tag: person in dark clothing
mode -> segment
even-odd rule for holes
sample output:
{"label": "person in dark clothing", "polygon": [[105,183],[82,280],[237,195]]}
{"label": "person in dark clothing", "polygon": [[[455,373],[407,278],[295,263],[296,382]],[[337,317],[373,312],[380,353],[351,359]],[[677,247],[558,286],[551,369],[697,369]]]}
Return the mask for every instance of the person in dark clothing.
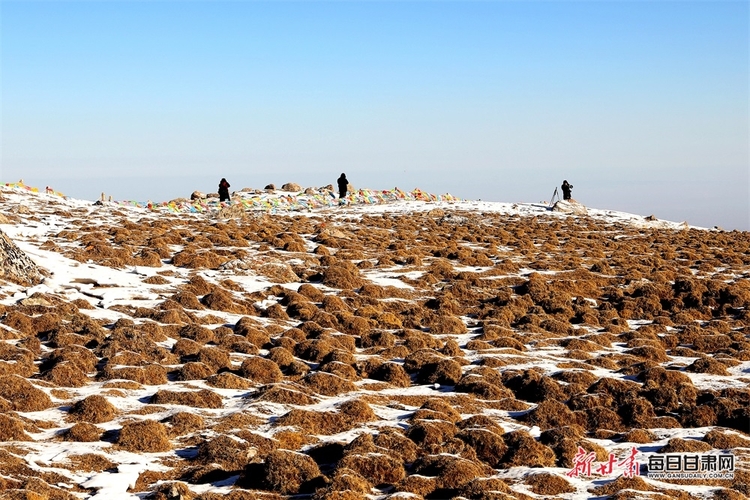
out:
{"label": "person in dark clothing", "polygon": [[343,199],[346,195],[347,194],[348,182],[345,173],[342,173],[340,177],[337,180],[339,192],[339,199]]}
{"label": "person in dark clothing", "polygon": [[563,192],[563,199],[566,200],[570,200],[571,198],[571,191],[573,187],[573,185],[569,184],[567,180],[564,180],[561,187]]}
{"label": "person in dark clothing", "polygon": [[229,192],[230,185],[225,178],[222,178],[219,184],[219,190],[218,190],[220,198],[220,202],[226,201],[230,201],[230,197]]}

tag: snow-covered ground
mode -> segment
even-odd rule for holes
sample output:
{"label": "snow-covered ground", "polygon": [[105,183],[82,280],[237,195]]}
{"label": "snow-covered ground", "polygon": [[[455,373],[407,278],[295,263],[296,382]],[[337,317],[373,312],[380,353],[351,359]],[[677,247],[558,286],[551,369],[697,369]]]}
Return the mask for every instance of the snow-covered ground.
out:
{"label": "snow-covered ground", "polygon": [[[35,476],[48,485],[47,498],[137,499],[146,497],[164,483],[181,481],[195,497],[241,490],[240,470],[212,459],[210,441],[227,435],[248,449],[245,473],[271,474],[265,459],[270,452],[247,440],[249,433],[277,447],[317,457],[328,442],[344,448],[332,462],[320,461],[319,498],[507,498],[482,493],[475,477],[503,479],[509,498],[605,498],[615,492],[593,489],[617,482],[641,492],[626,498],[645,498],[657,491],[670,497],[710,498],[728,489],[748,494],[749,425],[750,343],[748,234],[708,230],[604,209],[587,208],[584,216],[550,210],[547,205],[472,201],[377,200],[354,196],[344,205],[317,206],[302,193],[262,193],[264,203],[206,204],[194,211],[163,204],[147,207],[79,200],[8,186],[0,188],[1,230],[39,266],[49,272],[44,281],[31,287],[5,282],[0,293],[4,350],[0,352],[0,405],[13,423],[21,422],[27,441],[0,428],[0,493],[44,488],[23,478]],[[554,429],[566,427],[574,445],[596,453],[595,463],[623,460],[633,448],[642,467],[675,437],[684,440],[681,450],[703,455],[735,455],[735,480],[698,480],[682,486],[643,476],[623,482],[623,464],[606,474],[579,474],[564,461],[564,445],[551,442]],[[366,480],[368,491],[348,490],[352,496],[334,496],[342,481],[336,478],[356,467],[346,446],[363,434],[380,435],[388,427],[417,444],[417,458],[392,465],[396,479],[361,464],[355,475]],[[279,419],[294,409],[334,415],[349,401],[363,402],[375,414],[335,431],[315,432],[305,424],[279,425]],[[116,410],[111,418],[95,423],[101,435],[92,441],[70,440],[73,403],[101,394]],[[169,446],[165,451],[139,450],[122,442],[122,427],[137,420],[158,421],[168,434]],[[1,387],[17,372],[51,399],[46,408],[30,410]],[[98,358],[82,383],[67,383],[52,371],[75,361],[67,351],[82,345]],[[494,421],[493,434],[510,449],[503,457],[474,440],[470,418],[480,415]],[[220,404],[201,406],[151,399],[166,391],[203,391],[217,395]],[[644,374],[661,366],[686,378],[668,394],[655,395],[660,379],[644,384]],[[253,375],[243,362],[258,357],[273,360],[281,369],[281,379]],[[256,397],[274,386],[303,390],[308,401],[283,402]],[[372,368],[385,362],[408,368],[409,385],[390,380]],[[604,378],[629,384],[634,405],[594,384]],[[162,365],[166,379],[138,380],[129,370]],[[200,426],[180,432],[172,417],[183,412],[200,416]],[[568,486],[546,490],[532,479],[537,472],[551,473]],[[534,409],[543,402],[560,401],[559,413],[533,419]],[[180,338],[188,323],[210,333],[208,340]],[[736,445],[727,450],[705,435],[715,430]],[[215,381],[221,372],[245,381],[236,388]],[[80,316],[92,318],[103,330],[95,334],[81,327]],[[529,434],[537,444],[515,445],[513,430]],[[204,377],[187,375],[185,364],[206,365]],[[108,466],[83,466],[77,456],[96,457]],[[701,426],[685,414],[714,412]],[[29,374],[16,369],[24,356],[34,358]],[[298,491],[275,487],[269,479],[264,490],[285,495]],[[443,424],[442,433],[417,431],[432,422]],[[713,342],[689,342],[691,328]],[[237,322],[248,318],[254,333],[241,333]],[[311,376],[331,373],[333,388]],[[279,362],[281,352],[293,355],[294,367]],[[469,384],[472,374],[487,387],[482,391]],[[600,414],[613,416],[618,422],[590,421]],[[634,428],[649,437],[629,442]],[[398,455],[380,446],[366,453]],[[208,285],[204,291],[194,286],[196,276]],[[199,307],[189,306],[185,295],[194,296]],[[424,465],[440,457],[447,466]],[[710,370],[694,363],[711,359]],[[195,471],[214,467],[213,476]]]}

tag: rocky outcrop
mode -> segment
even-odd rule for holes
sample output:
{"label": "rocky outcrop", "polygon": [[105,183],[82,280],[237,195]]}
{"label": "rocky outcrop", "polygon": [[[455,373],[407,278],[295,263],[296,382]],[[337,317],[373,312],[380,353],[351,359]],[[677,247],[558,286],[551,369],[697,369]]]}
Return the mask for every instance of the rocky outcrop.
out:
{"label": "rocky outcrop", "polygon": [[564,213],[574,215],[587,215],[587,210],[585,206],[572,199],[568,200],[561,200],[556,202],[552,208],[552,211]]}
{"label": "rocky outcrop", "polygon": [[2,279],[26,286],[32,286],[42,282],[45,274],[44,270],[36,265],[5,233],[0,230],[0,279]]}

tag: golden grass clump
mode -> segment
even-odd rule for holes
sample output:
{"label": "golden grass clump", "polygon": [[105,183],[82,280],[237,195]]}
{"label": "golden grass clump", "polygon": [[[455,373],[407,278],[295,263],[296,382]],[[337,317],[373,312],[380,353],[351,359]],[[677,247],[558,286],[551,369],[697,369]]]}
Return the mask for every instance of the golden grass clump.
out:
{"label": "golden grass clump", "polygon": [[257,450],[244,441],[225,435],[220,435],[208,439],[202,442],[198,447],[198,452],[195,460],[200,463],[207,465],[216,464],[226,471],[238,471],[243,469],[257,454]]}
{"label": "golden grass clump", "polygon": [[160,482],[153,490],[149,496],[153,500],[192,500],[195,498],[195,494],[190,490],[187,484],[177,481],[171,481],[169,482]]}
{"label": "golden grass clump", "polygon": [[474,449],[478,459],[486,463],[493,468],[500,468],[501,461],[508,449],[501,435],[495,432],[494,429],[488,429],[473,427],[469,427],[460,431],[456,436]]}
{"label": "golden grass clump", "polygon": [[296,356],[302,359],[314,362],[320,362],[330,353],[338,347],[334,343],[327,339],[312,339],[310,340],[305,340],[295,345],[294,350]]}
{"label": "golden grass clump", "polygon": [[507,432],[503,437],[504,441],[508,447],[508,450],[501,461],[504,467],[522,466],[531,467],[551,467],[555,466],[556,458],[554,451],[550,448],[536,441],[528,432],[521,430]]}
{"label": "golden grass clump", "polygon": [[320,365],[318,369],[321,372],[329,373],[350,381],[355,381],[359,379],[357,372],[354,367],[346,363],[338,361],[329,361]]}
{"label": "golden grass clump", "polygon": [[195,324],[187,324],[178,331],[179,338],[191,340],[199,344],[204,344],[215,341],[215,335],[213,331],[205,327]]}
{"label": "golden grass clump", "polygon": [[629,442],[643,444],[654,442],[658,439],[656,435],[649,430],[643,429],[632,429],[621,436],[621,442]]}
{"label": "golden grass clump", "polygon": [[197,361],[203,363],[215,372],[224,369],[230,369],[232,365],[229,352],[223,348],[217,347],[202,347],[198,353],[197,357]]}
{"label": "golden grass clump", "polygon": [[149,453],[170,451],[172,447],[166,427],[162,424],[153,420],[140,420],[125,423],[120,430],[117,442],[119,448],[136,453]]}
{"label": "golden grass clump", "polygon": [[82,442],[95,442],[100,440],[104,430],[89,422],[80,422],[75,424],[64,432],[62,436],[65,441]]}
{"label": "golden grass clump", "polygon": [[313,488],[313,481],[321,476],[321,472],[314,460],[309,456],[296,452],[284,450],[276,450],[269,453],[266,457],[262,468],[261,477],[264,488],[284,495],[291,495],[308,492]]}
{"label": "golden grass clump", "polygon": [[313,285],[306,283],[299,286],[297,292],[306,297],[312,301],[319,303],[323,301],[326,296],[323,292]]}
{"label": "golden grass clump", "polygon": [[206,408],[215,409],[223,407],[223,399],[219,394],[207,389],[203,389],[198,391],[179,391],[159,390],[150,399],[150,404],[163,405],[171,404],[176,405],[183,405],[198,408]]}
{"label": "golden grass clump", "polygon": [[731,450],[738,448],[750,448],[750,439],[733,432],[724,432],[718,429],[713,429],[704,436],[703,441],[707,443],[716,449]]}
{"label": "golden grass clump", "polygon": [[430,455],[421,457],[414,463],[413,467],[414,473],[425,476],[436,477],[436,487],[442,490],[454,490],[466,485],[477,477],[487,474],[486,467],[462,458],[453,456],[446,454]]}
{"label": "golden grass clump", "polygon": [[411,352],[404,360],[403,366],[406,371],[410,373],[417,373],[425,366],[432,363],[436,363],[443,359],[443,356],[435,350],[430,348],[424,348]]}
{"label": "golden grass clump", "polygon": [[202,429],[205,425],[204,419],[200,416],[191,412],[182,411],[173,414],[166,419],[168,433],[172,437],[182,436]]}
{"label": "golden grass clump", "polygon": [[12,409],[22,412],[29,412],[46,410],[54,405],[47,394],[33,385],[25,379],[17,375],[0,376],[0,397],[10,402]]}
{"label": "golden grass clump", "polygon": [[387,362],[381,364],[370,373],[369,374],[370,378],[386,382],[394,386],[403,388],[411,386],[411,378],[402,365],[392,362]]}
{"label": "golden grass clump", "polygon": [[187,362],[182,365],[177,372],[176,379],[182,381],[206,379],[216,372],[202,362]]}
{"label": "golden grass clump", "polygon": [[625,428],[622,419],[618,413],[608,408],[601,406],[596,406],[576,411],[575,410],[576,418],[575,423],[582,425],[588,430],[593,432],[601,429],[605,429],[616,432],[622,432]]}
{"label": "golden grass clump", "polygon": [[197,252],[191,249],[186,249],[175,254],[172,259],[172,264],[178,267],[184,267],[190,269],[216,269],[228,260],[227,258],[223,257],[212,251],[205,251]]}
{"label": "golden grass clump", "polygon": [[546,496],[557,495],[574,492],[577,490],[565,479],[558,475],[547,472],[529,474],[523,481],[530,486],[533,493]]}
{"label": "golden grass clump", "polygon": [[435,362],[430,362],[423,365],[417,375],[417,379],[420,384],[432,384],[437,383],[443,385],[456,385],[463,375],[461,364],[452,359],[441,359]]}
{"label": "golden grass clump", "polygon": [[221,288],[216,288],[211,293],[207,294],[201,299],[201,303],[209,309],[225,312],[244,315],[249,314],[250,309],[244,305],[237,303],[231,293]]}
{"label": "golden grass clump", "polygon": [[457,434],[458,430],[456,426],[452,423],[440,420],[418,420],[411,425],[406,431],[406,436],[418,445],[423,447],[439,445],[452,438]]}
{"label": "golden grass clump", "polygon": [[275,424],[278,426],[291,427],[295,427],[304,432],[311,434],[330,435],[345,431],[351,428],[342,414],[335,412],[318,412],[299,409],[293,409],[284,415],[278,418]]}
{"label": "golden grass clump", "polygon": [[414,499],[421,499],[434,492],[437,488],[437,482],[435,477],[425,476],[415,474],[407,476],[394,487],[395,491],[405,493],[408,495],[393,495],[394,499],[399,498],[399,496]]}
{"label": "golden grass clump", "polygon": [[339,404],[338,409],[341,416],[348,425],[353,425],[378,420],[378,418],[371,408],[368,403],[360,399],[350,399]]}
{"label": "golden grass clump", "polygon": [[365,284],[364,280],[360,277],[357,267],[348,262],[342,261],[338,261],[326,267],[322,272],[322,283],[327,286],[334,288],[345,290],[351,290],[359,288]]}
{"label": "golden grass clump", "polygon": [[285,370],[295,362],[295,358],[291,351],[283,347],[274,347],[269,350],[268,359],[276,364],[280,369]]}
{"label": "golden grass clump", "polygon": [[218,336],[216,344],[227,351],[235,353],[250,354],[258,354],[259,348],[241,336],[232,333],[224,335]]}
{"label": "golden grass clump", "polygon": [[183,287],[183,289],[192,293],[197,296],[201,296],[210,293],[216,286],[209,283],[199,274],[194,274],[190,279]]}
{"label": "golden grass clump", "polygon": [[372,329],[366,332],[364,332],[360,335],[359,344],[361,348],[378,347],[391,347],[395,345],[396,337],[391,333],[385,330]]}
{"label": "golden grass clump", "polygon": [[356,387],[352,382],[334,374],[322,372],[313,372],[304,377],[303,382],[309,389],[318,394],[329,396],[336,396],[341,394],[355,391]]}
{"label": "golden grass clump", "polygon": [[261,384],[270,384],[283,380],[283,374],[280,368],[274,361],[258,356],[253,356],[245,359],[242,363],[240,368],[240,372],[242,376],[254,382]]}
{"label": "golden grass clump", "polygon": [[536,408],[524,415],[521,419],[529,425],[537,425],[542,431],[553,428],[567,425],[575,419],[573,412],[564,404],[554,399],[546,399],[539,403]]}
{"label": "golden grass clump", "polygon": [[46,381],[62,387],[82,387],[88,384],[90,380],[80,368],[73,363],[69,362],[62,362],[56,364],[51,368],[43,373],[40,378]]}
{"label": "golden grass clump", "polygon": [[697,359],[684,370],[695,373],[702,373],[716,375],[729,376],[729,373],[726,368],[726,365],[721,362],[709,357],[704,357]]}
{"label": "golden grass clump", "polygon": [[13,441],[32,441],[31,437],[26,432],[22,421],[4,413],[0,413],[0,442]]}
{"label": "golden grass clump", "polygon": [[[337,467],[332,476],[331,481],[327,488],[326,494],[335,492],[346,492],[358,495],[351,498],[356,500],[366,494],[370,494],[372,486],[369,481],[356,471],[343,467]],[[323,498],[319,498],[316,492],[315,500],[323,500]],[[326,495],[325,499],[332,498],[336,498]],[[346,500],[343,497],[339,500]]]}
{"label": "golden grass clump", "polygon": [[181,290],[176,293],[169,298],[184,307],[183,308],[195,310],[201,310],[205,308],[200,302],[197,296],[192,292],[188,290]]}
{"label": "golden grass clump", "polygon": [[337,469],[351,469],[364,478],[372,484],[377,486],[392,485],[402,480],[406,475],[404,465],[400,460],[388,455],[371,453],[365,454],[351,453],[343,457],[337,464]]}
{"label": "golden grass clump", "polygon": [[264,401],[282,404],[288,404],[300,406],[307,406],[317,403],[318,399],[310,395],[307,387],[293,385],[281,384],[273,384],[263,386],[256,392],[248,396],[258,401]]}
{"label": "golden grass clump", "polygon": [[278,443],[277,449],[296,450],[301,449],[304,445],[317,442],[317,438],[305,432],[305,433],[289,430],[282,430],[275,433],[273,437]]}
{"label": "golden grass clump", "polygon": [[658,449],[658,453],[697,453],[709,451],[714,447],[707,442],[692,439],[672,438],[667,443],[667,444]]}
{"label": "golden grass clump", "polygon": [[435,314],[427,325],[432,334],[443,335],[456,335],[463,334],[467,332],[466,326],[462,320],[456,316],[445,314]]}
{"label": "golden grass clump", "polygon": [[117,416],[118,412],[115,406],[111,403],[103,396],[95,394],[80,400],[73,404],[69,411],[69,415],[72,420],[79,422],[100,423],[112,421]]}
{"label": "golden grass clump", "polygon": [[238,320],[234,327],[234,333],[244,337],[255,346],[259,348],[263,348],[272,341],[267,331],[262,330],[259,324],[253,318],[246,316],[244,316]]}

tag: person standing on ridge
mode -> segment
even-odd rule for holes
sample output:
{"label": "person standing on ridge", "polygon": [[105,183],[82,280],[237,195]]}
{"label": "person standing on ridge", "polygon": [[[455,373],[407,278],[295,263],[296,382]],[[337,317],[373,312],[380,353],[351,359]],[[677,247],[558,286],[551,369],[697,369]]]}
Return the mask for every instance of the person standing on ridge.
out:
{"label": "person standing on ridge", "polygon": [[229,192],[230,185],[225,178],[222,178],[219,184],[219,188],[218,190],[220,198],[220,202],[226,201],[230,201],[230,197]]}
{"label": "person standing on ridge", "polygon": [[569,184],[567,180],[564,180],[562,184],[561,188],[563,192],[563,199],[566,200],[570,200],[571,198],[571,191],[573,187],[573,185]]}
{"label": "person standing on ridge", "polygon": [[348,183],[345,173],[342,173],[340,177],[337,180],[338,187],[339,191],[339,199],[344,199],[347,193]]}

